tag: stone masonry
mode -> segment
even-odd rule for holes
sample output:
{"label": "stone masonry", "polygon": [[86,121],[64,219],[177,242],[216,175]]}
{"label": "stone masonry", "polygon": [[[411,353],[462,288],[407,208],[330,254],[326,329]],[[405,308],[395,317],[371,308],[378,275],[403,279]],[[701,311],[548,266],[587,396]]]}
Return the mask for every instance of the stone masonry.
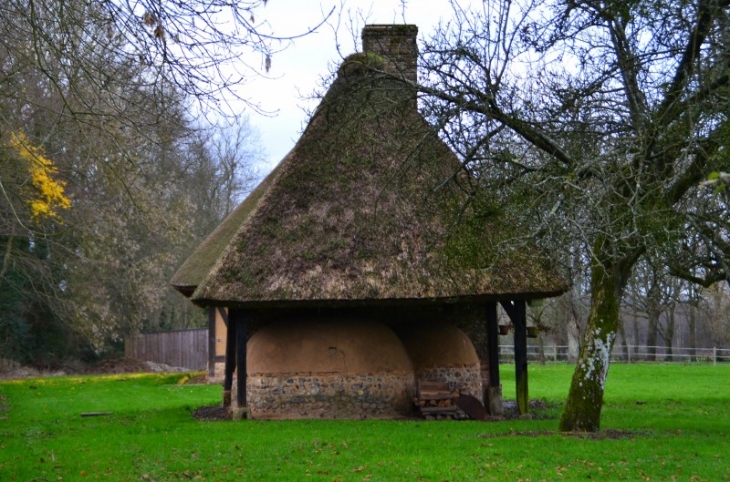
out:
{"label": "stone masonry", "polygon": [[448,383],[451,390],[458,390],[463,394],[468,394],[482,400],[483,392],[481,373],[479,364],[474,366],[454,367],[438,367],[417,369],[415,374],[418,380],[440,382]]}
{"label": "stone masonry", "polygon": [[[415,393],[415,378],[413,373],[396,373],[359,375],[323,373],[319,374],[302,373],[293,375],[263,374],[249,375],[247,382],[247,397],[249,417],[255,419],[283,419],[312,418],[335,419],[397,418],[411,415],[414,409],[413,400]],[[235,378],[232,393],[236,393]],[[237,408],[235,400],[232,408]]]}

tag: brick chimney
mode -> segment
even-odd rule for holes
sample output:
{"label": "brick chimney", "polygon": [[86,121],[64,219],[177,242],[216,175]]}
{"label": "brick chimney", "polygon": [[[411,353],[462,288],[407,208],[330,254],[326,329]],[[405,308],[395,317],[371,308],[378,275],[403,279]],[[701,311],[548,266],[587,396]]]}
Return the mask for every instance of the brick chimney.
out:
{"label": "brick chimney", "polygon": [[413,25],[375,24],[365,26],[362,32],[362,38],[363,52],[375,54],[385,59],[387,71],[397,75],[402,75],[406,80],[417,82],[417,66],[418,48],[416,43],[418,27]]}

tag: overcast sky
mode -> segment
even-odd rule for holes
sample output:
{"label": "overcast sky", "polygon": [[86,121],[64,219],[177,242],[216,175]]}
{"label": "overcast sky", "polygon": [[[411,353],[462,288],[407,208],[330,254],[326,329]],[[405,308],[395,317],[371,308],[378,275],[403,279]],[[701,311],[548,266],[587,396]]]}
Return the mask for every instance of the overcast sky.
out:
{"label": "overcast sky", "polygon": [[266,163],[260,167],[261,174],[267,173],[283,158],[294,145],[307,121],[307,111],[312,111],[318,102],[305,99],[319,87],[320,82],[343,57],[357,51],[351,30],[353,21],[358,50],[360,33],[364,23],[411,23],[419,26],[419,39],[430,35],[440,19],[449,20],[452,15],[448,0],[409,0],[404,5],[398,0],[345,0],[342,6],[339,1],[323,0],[269,0],[266,6],[255,13],[258,21],[266,19],[275,34],[283,37],[297,35],[318,24],[329,11],[335,9],[327,25],[320,27],[317,32],[296,40],[288,48],[274,56],[268,78],[251,79],[241,90],[242,95],[261,105],[265,110],[275,112],[270,118],[249,111],[250,124],[259,131],[262,144],[266,152]]}

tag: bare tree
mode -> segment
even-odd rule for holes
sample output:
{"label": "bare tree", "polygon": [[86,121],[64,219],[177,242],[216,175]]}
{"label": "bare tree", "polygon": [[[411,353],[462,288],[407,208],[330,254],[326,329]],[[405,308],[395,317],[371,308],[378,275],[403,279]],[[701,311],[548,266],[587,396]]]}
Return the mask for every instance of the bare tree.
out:
{"label": "bare tree", "polygon": [[726,283],[720,283],[705,290],[704,297],[705,304],[704,317],[712,339],[711,342],[714,346],[727,346],[730,342],[730,292]]}
{"label": "bare tree", "polygon": [[257,176],[253,167],[263,161],[263,152],[259,142],[258,132],[250,125],[248,117],[240,116],[231,123],[216,128],[206,143],[209,153],[218,169],[217,177],[222,180],[220,198],[223,203],[220,214],[221,218],[233,210],[243,198],[253,187]]}
{"label": "bare tree", "polygon": [[560,425],[561,430],[598,431],[609,357],[620,326],[620,302],[635,265],[643,257],[658,266],[668,266],[673,274],[707,286],[728,276],[729,244],[727,196],[699,186],[708,174],[730,164],[728,144],[730,128],[730,16],[728,0],[604,2],[594,1],[515,1],[483,2],[479,10],[464,10],[454,1],[456,18],[425,43],[424,108],[463,157],[465,167],[475,170],[484,186],[507,203],[502,209],[523,225],[524,236],[514,238],[513,243],[537,239],[540,245],[556,253],[580,239],[590,271],[591,307],[579,357]]}
{"label": "bare tree", "polygon": [[627,310],[631,313],[637,327],[639,318],[646,320],[646,329],[647,360],[657,361],[657,346],[659,346],[659,337],[663,340],[667,358],[671,359],[672,353],[672,342],[676,329],[676,309],[685,292],[689,289],[689,283],[671,275],[666,266],[654,266],[642,260],[635,265],[633,275],[624,298]]}
{"label": "bare tree", "polygon": [[[224,180],[218,164],[191,177],[189,160],[202,156],[197,165],[214,164],[207,149],[199,148],[192,124],[196,112],[219,107],[218,94],[268,67],[273,53],[290,41],[269,36],[266,23],[254,18],[266,2],[174,1],[10,0],[0,3],[0,246],[0,343],[5,354],[22,357],[62,351],[68,340],[100,348],[130,332],[150,328],[178,317],[167,281],[178,260],[184,256],[199,224],[219,222],[221,210],[210,211],[213,222],[199,216],[193,186],[207,188]],[[35,216],[32,202],[42,198],[43,186],[32,187],[42,159],[50,161],[46,178],[62,187],[70,205],[56,210],[56,216]],[[232,183],[244,169],[240,156],[224,178]],[[239,137],[238,147],[248,147],[246,138]],[[32,346],[40,347],[33,353],[20,353]],[[13,139],[24,136],[21,150]],[[190,313],[181,313],[181,319],[191,320]],[[22,153],[35,153],[24,161]],[[25,343],[29,336],[39,343]]]}

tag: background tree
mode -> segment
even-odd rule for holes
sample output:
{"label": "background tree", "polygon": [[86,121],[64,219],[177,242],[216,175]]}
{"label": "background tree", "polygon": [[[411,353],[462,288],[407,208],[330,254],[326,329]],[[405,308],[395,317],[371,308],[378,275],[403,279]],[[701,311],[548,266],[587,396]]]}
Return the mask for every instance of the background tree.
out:
{"label": "background tree", "polygon": [[633,276],[629,282],[627,291],[624,297],[625,312],[630,312],[637,330],[639,317],[647,321],[646,352],[647,360],[657,361],[657,348],[660,337],[663,341],[667,357],[671,358],[672,352],[672,341],[676,328],[676,308],[682,294],[687,288],[686,283],[671,275],[666,267],[656,267],[641,260],[635,265]]}
{"label": "background tree", "polygon": [[537,239],[540,246],[556,252],[578,240],[586,250],[584,259],[590,267],[591,305],[580,354],[560,424],[561,430],[598,431],[610,353],[620,327],[620,302],[635,265],[641,258],[656,266],[667,266],[674,275],[708,286],[728,276],[728,212],[726,195],[699,186],[711,171],[729,171],[730,17],[728,0],[662,1],[522,1],[483,2],[480,10],[463,10],[454,2],[456,17],[424,45],[426,110],[463,157],[465,167],[475,170],[488,191],[511,201],[502,209],[524,225],[524,236],[512,242]]}
{"label": "background tree", "polygon": [[[224,165],[191,114],[214,102],[217,94],[253,72],[245,57],[265,67],[273,48],[251,13],[262,2],[121,2],[81,0],[10,0],[0,5],[0,252],[0,344],[3,356],[50,365],[67,356],[102,350],[129,333],[161,327],[187,326],[203,319],[181,298],[174,297],[167,283],[178,262],[189,252],[199,231],[217,223],[232,200],[228,193],[212,194],[216,209],[203,210],[194,194],[224,182],[232,186],[245,180],[256,146],[241,136],[235,165]],[[63,188],[63,202],[47,195],[52,184],[35,181],[46,160],[46,180]],[[39,201],[45,201],[50,210],[38,214]]]}
{"label": "background tree", "polygon": [[713,286],[706,290],[704,300],[704,319],[708,326],[712,340],[713,346],[727,346],[730,342],[730,294],[728,291],[726,283],[722,283]]}

